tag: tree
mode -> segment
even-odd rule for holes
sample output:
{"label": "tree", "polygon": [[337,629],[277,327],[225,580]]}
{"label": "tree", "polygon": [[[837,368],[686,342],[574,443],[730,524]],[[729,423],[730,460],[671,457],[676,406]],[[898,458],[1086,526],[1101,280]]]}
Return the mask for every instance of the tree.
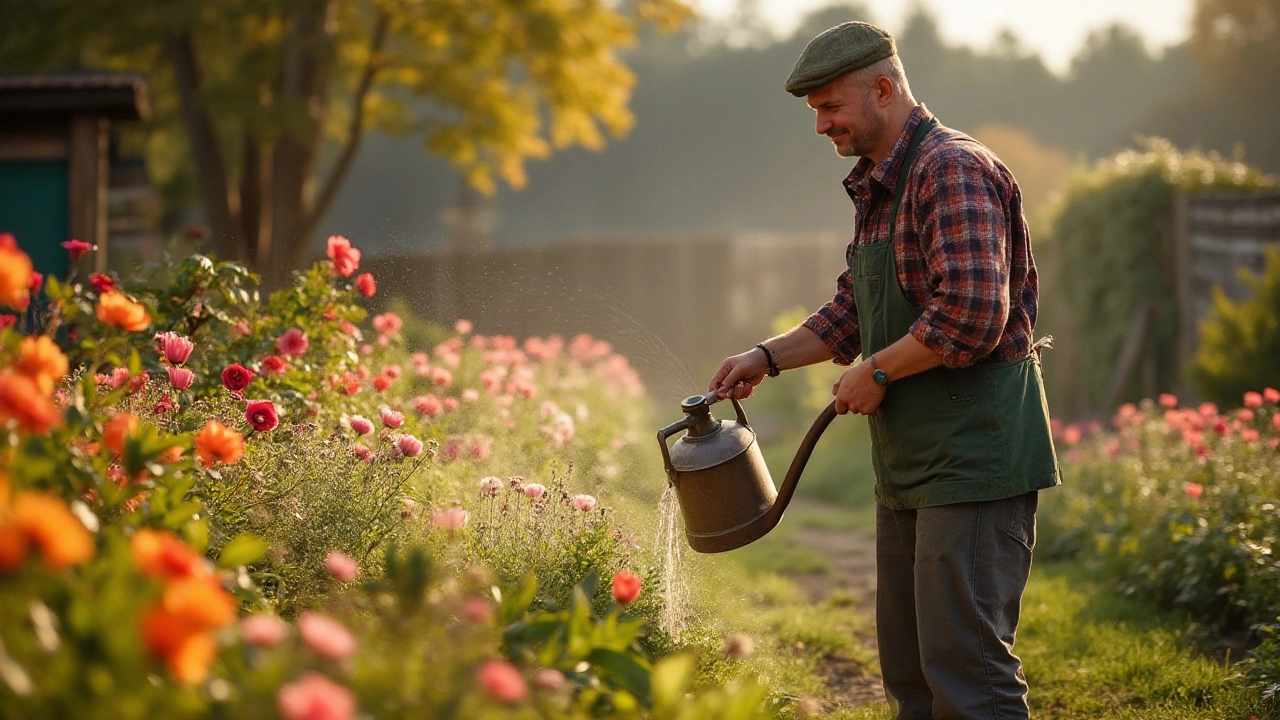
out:
{"label": "tree", "polygon": [[176,175],[182,166],[163,156],[185,146],[219,256],[251,262],[274,285],[304,259],[312,233],[337,193],[367,132],[373,128],[421,135],[429,150],[446,156],[475,187],[490,193],[500,179],[516,187],[524,183],[524,162],[567,146],[602,147],[606,133],[617,136],[631,128],[628,100],[635,79],[616,51],[635,42],[638,22],[650,20],[665,28],[677,27],[690,13],[682,0],[576,0],[177,0],[0,0],[0,15],[8,28],[25,28],[0,36],[0,68],[25,71],[76,68],[142,70],[153,87],[155,117],[147,146],[156,166]]}

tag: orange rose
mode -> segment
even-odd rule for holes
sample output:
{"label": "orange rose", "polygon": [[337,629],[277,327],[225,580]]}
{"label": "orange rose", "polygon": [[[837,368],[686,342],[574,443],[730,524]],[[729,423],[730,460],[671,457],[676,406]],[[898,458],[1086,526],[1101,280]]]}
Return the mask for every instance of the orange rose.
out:
{"label": "orange rose", "polygon": [[19,345],[19,355],[16,365],[19,372],[33,379],[41,390],[47,394],[52,392],[54,384],[65,377],[69,368],[67,359],[53,340],[46,336],[24,338]]}
{"label": "orange rose", "polygon": [[202,463],[207,468],[213,466],[216,462],[231,463],[238,461],[243,454],[244,448],[244,438],[240,433],[227,427],[216,420],[209,420],[204,427],[195,437],[195,446],[196,452]]}
{"label": "orange rose", "polygon": [[123,455],[125,440],[131,435],[137,431],[140,423],[137,417],[128,413],[117,413],[105,424],[103,432],[103,444],[109,449],[118,455]]}
{"label": "orange rose", "polygon": [[[93,556],[95,550],[93,537],[80,520],[74,516],[65,503],[57,497],[37,492],[23,492],[15,498],[11,515],[3,523],[17,528],[24,540],[39,549],[48,568],[54,572],[85,562]],[[11,533],[8,541],[13,542]]]}
{"label": "orange rose", "polygon": [[34,268],[29,257],[17,247],[12,235],[0,232],[0,306],[7,306],[21,310],[25,310],[30,301],[30,287]]}
{"label": "orange rose", "polygon": [[158,460],[163,463],[169,464],[178,462],[182,460],[184,449],[180,446],[171,446],[165,450],[159,455]]}
{"label": "orange rose", "polygon": [[152,319],[144,306],[129,299],[119,292],[112,291],[100,295],[96,313],[97,317],[101,322],[132,332],[142,331],[150,325]]}
{"label": "orange rose", "polygon": [[16,375],[7,370],[0,373],[0,424],[13,420],[26,432],[39,435],[47,433],[57,422],[59,415],[58,410],[46,393],[41,391],[35,380],[24,375]]}
{"label": "orange rose", "polygon": [[189,684],[195,684],[204,680],[207,675],[209,666],[216,655],[216,645],[208,629],[157,606],[147,609],[142,620],[143,640],[150,653],[164,661],[172,674],[180,681]]}
{"label": "orange rose", "polygon": [[202,558],[188,545],[171,533],[142,528],[136,531],[130,541],[132,554],[139,569],[143,574],[164,579],[175,579],[204,576],[206,572]]}
{"label": "orange rose", "polygon": [[20,567],[25,561],[29,548],[27,540],[21,529],[11,522],[0,523],[0,572],[10,572]]}
{"label": "orange rose", "polygon": [[165,610],[204,628],[216,628],[231,624],[236,618],[236,605],[232,597],[216,584],[212,575],[200,578],[183,578],[170,581],[165,587],[162,603]]}

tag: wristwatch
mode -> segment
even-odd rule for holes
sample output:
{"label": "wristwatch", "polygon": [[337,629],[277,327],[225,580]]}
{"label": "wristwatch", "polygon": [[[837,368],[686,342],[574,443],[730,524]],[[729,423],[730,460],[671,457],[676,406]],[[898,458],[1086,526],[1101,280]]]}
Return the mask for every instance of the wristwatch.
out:
{"label": "wristwatch", "polygon": [[886,373],[878,367],[874,354],[868,358],[873,368],[872,378],[879,386],[887,386],[889,383],[889,379]]}

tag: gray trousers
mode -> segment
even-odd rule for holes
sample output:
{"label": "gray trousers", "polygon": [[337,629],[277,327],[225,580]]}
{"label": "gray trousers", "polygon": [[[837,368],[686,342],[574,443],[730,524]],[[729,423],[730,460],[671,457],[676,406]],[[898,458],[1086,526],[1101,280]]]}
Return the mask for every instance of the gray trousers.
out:
{"label": "gray trousers", "polygon": [[964,503],[913,510],[895,511],[878,504],[876,524],[877,574],[877,634],[885,693],[899,720],[1024,720],[1028,718],[1027,687],[1020,660],[1012,651],[1035,541],[1036,492],[1002,500]]}

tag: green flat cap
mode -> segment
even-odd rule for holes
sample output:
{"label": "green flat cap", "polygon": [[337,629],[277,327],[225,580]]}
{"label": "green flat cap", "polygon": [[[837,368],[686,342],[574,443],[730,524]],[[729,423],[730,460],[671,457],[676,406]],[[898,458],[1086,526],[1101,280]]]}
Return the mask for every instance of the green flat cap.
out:
{"label": "green flat cap", "polygon": [[785,83],[785,90],[799,98],[823,86],[845,73],[865,67],[896,54],[894,39],[882,28],[863,22],[853,21],[844,23],[825,31],[810,41],[801,54]]}

